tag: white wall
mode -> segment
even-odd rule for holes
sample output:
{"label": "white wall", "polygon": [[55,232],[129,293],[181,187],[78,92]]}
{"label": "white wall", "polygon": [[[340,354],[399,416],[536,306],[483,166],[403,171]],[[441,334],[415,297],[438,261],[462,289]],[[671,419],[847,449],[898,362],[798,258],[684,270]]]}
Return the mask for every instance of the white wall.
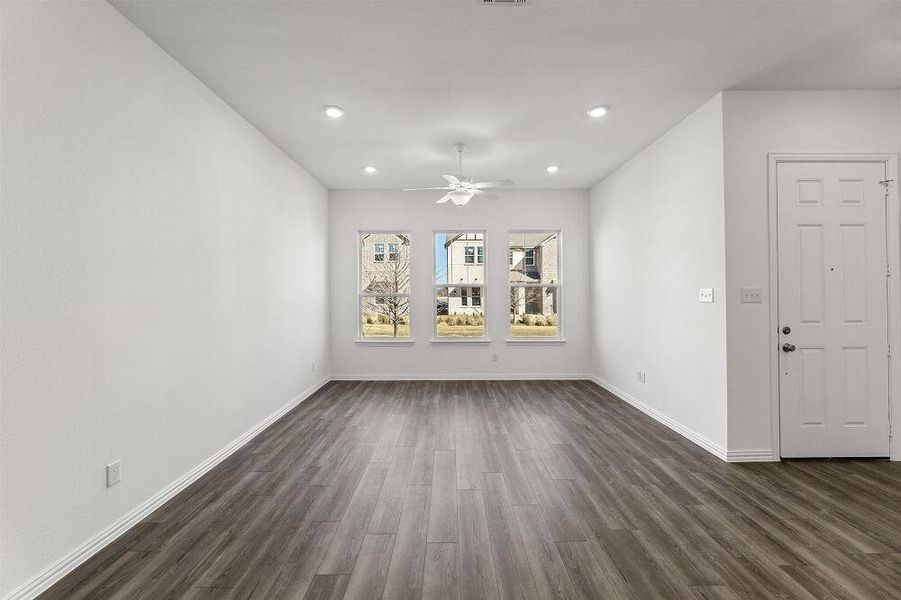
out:
{"label": "white wall", "polygon": [[[639,401],[663,418],[708,441],[721,452],[726,447],[726,321],[723,192],[722,95],[716,96],[591,189],[590,218],[592,270],[591,294],[592,314],[591,343],[592,373],[608,386]],[[714,287],[715,303],[698,303],[699,288]],[[646,370],[646,384],[637,382],[635,369]]]}
{"label": "white wall", "polygon": [[769,260],[767,168],[767,153],[895,153],[899,151],[899,93],[891,91],[803,91],[781,92],[731,91],[724,93],[724,121],[726,193],[726,252],[728,331],[729,451],[771,450],[774,433],[771,420],[769,304],[739,304],[740,287],[761,287],[765,299],[769,299]]}
{"label": "white wall", "polygon": [[[327,374],[327,191],[106,3],[2,3],[2,249],[2,345],[2,463],[2,527],[0,596],[6,594],[198,464]],[[104,486],[104,464],[121,458],[123,482],[107,491]],[[320,373],[311,372],[312,360],[318,360]]]}
{"label": "white wall", "polygon": [[[501,190],[497,201],[475,199],[462,209],[449,204],[435,205],[436,193],[381,190],[377,191],[334,191],[330,193],[330,238],[332,370],[337,377],[436,377],[585,376],[588,364],[588,264],[587,191],[541,191]],[[357,344],[357,236],[359,230],[400,230],[412,233],[412,335],[415,345],[390,347]],[[512,345],[506,343],[509,306],[507,248],[507,229],[562,229],[561,316],[566,343],[559,345]],[[486,230],[487,295],[485,299],[490,344],[432,343],[434,311],[433,288],[433,231],[444,229]],[[498,362],[491,362],[493,352],[498,352]]]}

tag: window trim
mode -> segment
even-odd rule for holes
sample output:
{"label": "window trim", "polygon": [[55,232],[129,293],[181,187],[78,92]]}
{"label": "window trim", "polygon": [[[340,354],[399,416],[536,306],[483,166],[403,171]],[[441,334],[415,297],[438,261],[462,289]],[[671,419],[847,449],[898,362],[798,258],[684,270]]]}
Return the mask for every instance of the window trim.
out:
{"label": "window trim", "polygon": [[[437,344],[449,343],[464,344],[485,344],[491,341],[488,335],[488,316],[484,308],[484,299],[487,293],[488,287],[485,281],[488,270],[484,257],[488,239],[487,230],[483,228],[473,228],[469,229],[436,229],[432,231],[432,278],[433,282],[432,295],[432,326],[433,336],[431,342]],[[467,263],[464,249],[464,265],[483,266],[483,283],[451,283],[448,278],[449,272],[445,276],[449,282],[441,285],[436,281],[437,267],[437,257],[435,253],[435,237],[440,234],[451,236],[461,234],[481,234],[483,263]],[[479,337],[445,336],[438,336],[438,324],[436,311],[437,291],[442,288],[456,288],[460,289],[478,287],[481,293],[482,303],[479,307],[483,321],[483,335]],[[473,255],[474,261],[479,252],[474,251]],[[450,291],[448,291],[448,299],[450,299]]]}
{"label": "window trim", "polygon": [[[557,314],[557,335],[553,337],[537,336],[527,336],[513,337],[511,330],[512,323],[507,322],[507,331],[506,344],[562,344],[566,342],[564,332],[563,283],[563,229],[509,229],[507,233],[507,244],[508,252],[513,253],[510,249],[510,235],[539,233],[556,234],[557,238],[557,278],[554,283],[511,283],[509,275],[510,271],[508,267],[507,282],[507,297],[508,313],[507,318],[509,322],[509,312],[510,296],[514,288],[554,288],[556,292]],[[526,264],[526,256],[524,251],[523,266],[536,266],[533,253],[533,265]]]}
{"label": "window trim", "polygon": [[[356,238],[357,267],[355,275],[358,294],[355,319],[357,324],[357,337],[354,343],[364,345],[411,345],[415,343],[412,326],[413,320],[413,279],[412,275],[413,265],[413,236],[409,230],[401,229],[391,229],[389,230],[358,230]],[[407,293],[388,293],[364,292],[362,288],[363,258],[363,240],[365,236],[381,234],[404,236],[408,241],[410,268],[410,278],[409,289]],[[382,336],[368,337],[363,334],[362,319],[363,303],[365,298],[374,298],[377,297],[406,297],[408,302],[408,317],[410,324],[410,334],[406,337],[392,337]],[[373,263],[377,262],[383,264],[391,261],[386,260],[375,261],[375,247],[373,253]],[[398,258],[399,260],[400,247],[398,247]],[[383,250],[383,256],[389,254]]]}

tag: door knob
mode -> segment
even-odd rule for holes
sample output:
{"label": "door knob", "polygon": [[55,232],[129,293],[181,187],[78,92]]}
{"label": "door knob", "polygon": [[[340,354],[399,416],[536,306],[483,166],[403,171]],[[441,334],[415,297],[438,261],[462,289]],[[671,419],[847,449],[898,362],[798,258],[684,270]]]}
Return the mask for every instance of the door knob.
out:
{"label": "door knob", "polygon": [[782,348],[783,352],[787,352],[786,353],[795,351],[796,348],[794,344],[787,343],[783,343]]}

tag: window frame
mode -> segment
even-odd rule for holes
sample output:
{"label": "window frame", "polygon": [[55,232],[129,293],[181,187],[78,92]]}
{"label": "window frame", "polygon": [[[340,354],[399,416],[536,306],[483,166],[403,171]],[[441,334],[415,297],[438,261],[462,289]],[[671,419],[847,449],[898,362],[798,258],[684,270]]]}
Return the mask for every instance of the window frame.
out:
{"label": "window frame", "polygon": [[[415,341],[412,328],[413,304],[413,236],[409,230],[401,229],[385,229],[383,230],[358,230],[356,238],[357,267],[355,275],[358,294],[355,319],[357,324],[357,344],[372,345],[412,345]],[[410,269],[410,280],[407,293],[387,293],[365,292],[362,285],[364,260],[363,253],[363,238],[370,235],[393,235],[406,237],[408,241],[408,250]],[[364,335],[362,321],[363,305],[366,298],[378,298],[381,297],[407,297],[407,312],[410,329],[409,335],[405,337],[389,337],[385,336],[369,337]],[[385,260],[388,254],[386,244],[373,244],[373,246],[383,245],[383,260],[377,262],[375,248],[373,248],[373,263],[384,264],[393,261]],[[398,244],[398,257],[394,262],[399,261],[400,246]]]}
{"label": "window frame", "polygon": [[[430,343],[437,344],[490,344],[488,333],[488,316],[484,308],[483,300],[488,291],[487,280],[488,267],[485,258],[485,249],[488,239],[487,230],[483,228],[469,228],[465,229],[433,229],[431,242],[432,248],[432,305],[431,312],[433,336]],[[435,253],[435,239],[440,233],[449,236],[464,234],[480,234],[482,238],[482,262],[466,263],[466,252],[464,248],[464,264],[468,266],[481,266],[483,270],[483,281],[477,284],[469,283],[451,283],[448,278],[448,283],[440,284],[436,282],[437,262],[437,257]],[[450,289],[459,289],[480,287],[480,306],[483,323],[483,335],[479,337],[456,337],[448,336],[438,337],[438,324],[436,311],[438,292],[442,288],[448,290],[448,300],[450,300]],[[474,262],[478,253],[477,249],[472,255]],[[473,297],[469,292],[467,299]]]}
{"label": "window frame", "polygon": [[[565,343],[564,329],[563,288],[563,230],[550,228],[548,229],[511,229],[507,231],[506,241],[508,252],[512,257],[512,251],[510,247],[510,236],[518,234],[557,234],[557,278],[554,283],[511,283],[509,266],[507,276],[507,296],[508,316],[506,343],[511,344],[560,344]],[[509,322],[510,314],[510,306],[513,290],[517,288],[554,288],[556,296],[557,320],[557,335],[553,337],[535,336],[527,336],[513,337],[511,329],[512,323]],[[526,263],[526,253],[524,248],[523,266],[535,266],[535,253],[533,252],[532,264]]]}

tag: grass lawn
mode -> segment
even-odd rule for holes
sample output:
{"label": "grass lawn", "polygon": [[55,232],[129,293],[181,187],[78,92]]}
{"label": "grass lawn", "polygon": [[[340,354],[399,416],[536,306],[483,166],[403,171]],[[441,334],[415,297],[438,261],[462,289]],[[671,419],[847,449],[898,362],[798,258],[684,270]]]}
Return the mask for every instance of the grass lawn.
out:
{"label": "grass lawn", "polygon": [[[364,337],[393,337],[394,335],[393,325],[380,323],[368,324],[362,324],[362,332]],[[404,325],[399,325],[397,337],[409,337],[410,333],[410,327],[408,323]]]}
{"label": "grass lawn", "polygon": [[484,327],[481,325],[461,325],[459,326],[455,325],[451,326],[444,323],[439,323],[437,326],[437,337],[480,337],[484,335]]}
{"label": "grass lawn", "polygon": [[523,337],[553,337],[557,336],[558,332],[557,326],[530,326],[519,324],[515,325],[511,325],[510,332],[512,338]]}

